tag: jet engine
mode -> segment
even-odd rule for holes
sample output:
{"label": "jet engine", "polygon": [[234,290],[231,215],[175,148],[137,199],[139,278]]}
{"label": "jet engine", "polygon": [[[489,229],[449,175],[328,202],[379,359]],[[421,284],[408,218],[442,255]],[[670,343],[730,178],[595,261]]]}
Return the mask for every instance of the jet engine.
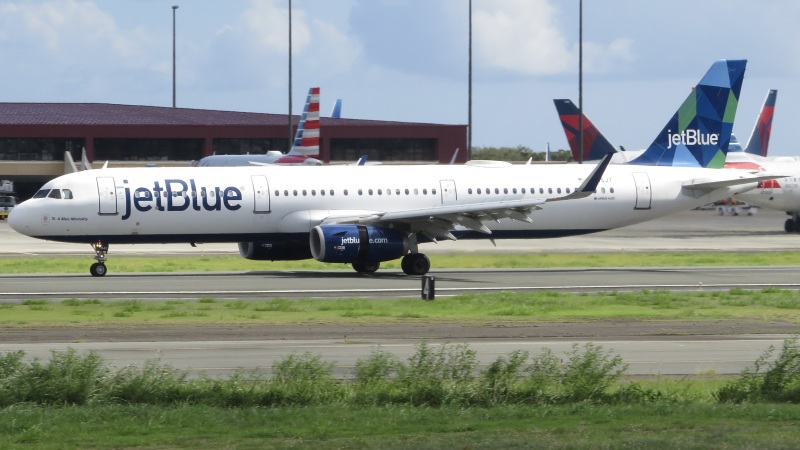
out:
{"label": "jet engine", "polygon": [[409,250],[408,236],[406,233],[386,228],[358,225],[321,225],[313,228],[310,233],[310,248],[313,258],[322,262],[349,263],[360,262],[377,262],[393,260],[403,257]]}

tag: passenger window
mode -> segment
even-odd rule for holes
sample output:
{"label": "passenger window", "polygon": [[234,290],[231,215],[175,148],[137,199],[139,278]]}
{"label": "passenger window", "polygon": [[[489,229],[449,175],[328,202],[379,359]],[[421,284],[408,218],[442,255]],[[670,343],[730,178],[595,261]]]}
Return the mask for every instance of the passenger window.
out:
{"label": "passenger window", "polygon": [[614,194],[612,193],[614,193],[614,189],[612,186],[610,189],[610,193]]}
{"label": "passenger window", "polygon": [[288,190],[284,190],[284,196],[288,196],[289,194]]}
{"label": "passenger window", "polygon": [[508,194],[508,189],[506,188],[504,188],[503,191],[504,194]]}
{"label": "passenger window", "polygon": [[427,189],[423,189],[423,191],[422,189],[423,195],[427,195]]}
{"label": "passenger window", "polygon": [[378,189],[377,192],[378,195],[382,195],[382,189]]}
{"label": "passenger window", "polygon": [[562,193],[562,191],[560,187],[558,188],[557,189],[557,193],[560,194]]}
{"label": "passenger window", "polygon": [[552,188],[548,188],[548,193],[550,194],[554,193],[553,192]]}
{"label": "passenger window", "polygon": [[468,194],[472,195],[471,194],[473,193],[472,188],[468,188]]}
{"label": "passenger window", "polygon": [[374,190],[370,189],[369,188],[368,193],[370,196],[373,195],[373,191]]}
{"label": "passenger window", "polygon": [[495,194],[499,194],[500,193],[499,188],[495,188]]}
{"label": "passenger window", "polygon": [[326,195],[324,189],[322,189],[321,191],[320,189],[320,194],[321,196],[325,196]]}
{"label": "passenger window", "polygon": [[396,195],[401,195],[401,191],[400,189],[396,189],[395,192]]}

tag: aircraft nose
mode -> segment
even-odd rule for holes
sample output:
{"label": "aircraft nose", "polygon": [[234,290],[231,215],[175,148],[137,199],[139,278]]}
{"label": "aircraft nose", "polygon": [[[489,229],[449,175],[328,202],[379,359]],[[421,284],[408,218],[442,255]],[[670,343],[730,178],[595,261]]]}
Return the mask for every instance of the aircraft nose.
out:
{"label": "aircraft nose", "polygon": [[17,232],[22,234],[29,235],[30,233],[32,223],[31,220],[31,212],[28,204],[26,205],[27,201],[16,206],[9,214],[7,221],[10,227]]}

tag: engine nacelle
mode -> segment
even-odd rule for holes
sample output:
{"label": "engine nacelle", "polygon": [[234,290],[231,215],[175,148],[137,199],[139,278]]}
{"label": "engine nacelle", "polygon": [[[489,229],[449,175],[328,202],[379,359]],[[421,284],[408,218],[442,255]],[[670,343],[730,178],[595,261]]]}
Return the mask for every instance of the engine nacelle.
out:
{"label": "engine nacelle", "polygon": [[251,260],[266,260],[277,261],[311,259],[311,253],[307,242],[303,239],[290,239],[292,240],[276,241],[242,242],[238,243],[240,255],[244,258]]}
{"label": "engine nacelle", "polygon": [[359,261],[366,262],[379,262],[397,259],[407,254],[409,249],[408,234],[399,231],[371,226],[355,225],[323,225],[314,227],[310,233],[310,248],[312,257],[318,261],[326,262],[350,263]]}

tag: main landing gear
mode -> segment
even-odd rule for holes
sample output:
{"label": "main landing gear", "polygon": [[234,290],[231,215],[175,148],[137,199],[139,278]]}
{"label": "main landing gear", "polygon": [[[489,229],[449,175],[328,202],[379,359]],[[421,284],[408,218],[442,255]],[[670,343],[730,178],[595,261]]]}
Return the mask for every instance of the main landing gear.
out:
{"label": "main landing gear", "polygon": [[791,217],[786,220],[785,223],[784,228],[787,233],[800,233],[800,212],[787,212]]}
{"label": "main landing gear", "polygon": [[404,273],[408,275],[425,275],[430,269],[430,261],[428,257],[421,253],[409,253],[402,258],[401,263],[401,267]]}
{"label": "main landing gear", "polygon": [[[419,253],[411,253],[404,256],[401,261],[401,267],[404,273],[408,275],[425,275],[430,269],[430,260],[426,255]],[[352,266],[358,273],[371,274],[377,271],[380,267],[380,262],[361,262],[357,261],[352,263]]]}
{"label": "main landing gear", "polygon": [[106,260],[106,256],[108,251],[108,244],[99,241],[92,244],[92,246],[96,254],[95,259],[98,261],[90,266],[90,273],[92,276],[99,277],[105,276],[107,272],[107,269],[105,264]]}

